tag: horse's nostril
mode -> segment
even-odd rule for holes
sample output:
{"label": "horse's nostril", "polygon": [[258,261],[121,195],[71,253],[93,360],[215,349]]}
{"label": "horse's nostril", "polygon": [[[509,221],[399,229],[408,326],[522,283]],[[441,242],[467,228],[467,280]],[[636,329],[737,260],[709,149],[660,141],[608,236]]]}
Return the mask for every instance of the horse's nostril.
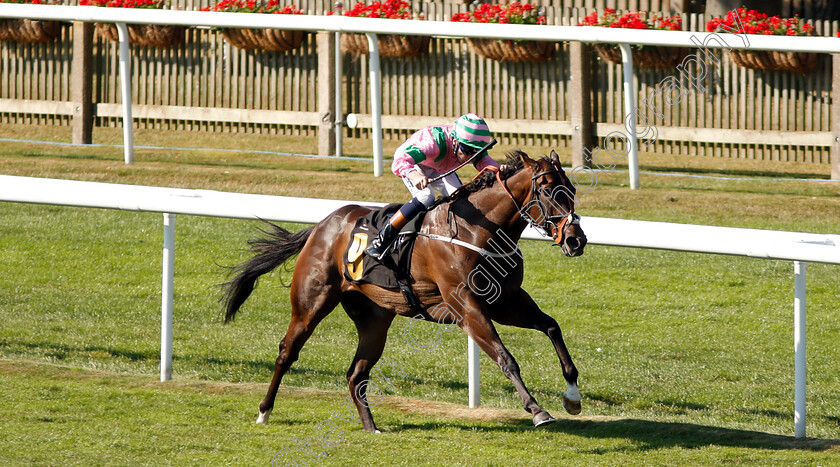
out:
{"label": "horse's nostril", "polygon": [[579,240],[574,237],[570,237],[566,239],[566,244],[569,249],[573,251],[578,249],[581,245]]}

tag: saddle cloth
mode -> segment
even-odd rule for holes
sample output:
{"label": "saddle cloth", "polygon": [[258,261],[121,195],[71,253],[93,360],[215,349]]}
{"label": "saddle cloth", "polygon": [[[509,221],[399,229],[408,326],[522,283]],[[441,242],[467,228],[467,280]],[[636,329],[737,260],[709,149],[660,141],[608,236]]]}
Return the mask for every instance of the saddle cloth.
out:
{"label": "saddle cloth", "polygon": [[364,254],[365,249],[383,226],[388,223],[391,217],[402,205],[398,204],[390,204],[358,219],[351,234],[351,240],[345,251],[344,258],[344,275],[347,280],[356,283],[369,283],[383,288],[396,290],[402,289],[412,281],[410,275],[411,257],[418,230],[422,224],[425,213],[421,213],[401,230],[397,238],[392,244],[382,262],[377,261]]}

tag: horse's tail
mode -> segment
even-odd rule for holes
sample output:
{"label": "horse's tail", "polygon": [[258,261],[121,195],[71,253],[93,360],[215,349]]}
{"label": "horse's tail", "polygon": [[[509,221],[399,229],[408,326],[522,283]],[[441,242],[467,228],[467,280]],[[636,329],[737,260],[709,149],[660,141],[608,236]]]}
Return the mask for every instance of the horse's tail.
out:
{"label": "horse's tail", "polygon": [[294,233],[269,222],[270,231],[262,231],[268,236],[250,240],[251,252],[256,253],[254,257],[232,268],[236,276],[231,280],[222,284],[223,294],[222,300],[226,312],[225,323],[232,321],[240,307],[250,295],[256,286],[259,277],[273,270],[301,251],[316,226]]}

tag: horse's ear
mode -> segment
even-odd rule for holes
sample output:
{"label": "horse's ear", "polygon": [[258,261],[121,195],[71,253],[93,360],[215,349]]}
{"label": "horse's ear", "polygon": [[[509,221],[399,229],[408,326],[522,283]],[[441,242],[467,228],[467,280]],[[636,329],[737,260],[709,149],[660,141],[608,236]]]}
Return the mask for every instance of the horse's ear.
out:
{"label": "horse's ear", "polygon": [[518,155],[524,166],[533,169],[537,164],[537,162],[533,160],[525,153],[521,151],[518,151]]}
{"label": "horse's ear", "polygon": [[550,153],[550,160],[554,163],[558,164],[559,167],[560,163],[559,157],[555,150],[552,149]]}

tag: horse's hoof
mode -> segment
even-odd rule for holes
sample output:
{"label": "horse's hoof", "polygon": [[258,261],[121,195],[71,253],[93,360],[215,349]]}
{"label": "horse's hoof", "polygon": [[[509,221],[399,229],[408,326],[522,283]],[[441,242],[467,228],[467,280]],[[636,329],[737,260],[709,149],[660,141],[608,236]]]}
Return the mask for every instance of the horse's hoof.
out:
{"label": "horse's hoof", "polygon": [[563,406],[567,413],[572,415],[576,415],[580,414],[582,409],[580,400],[575,401],[570,399],[564,395],[563,400]]}
{"label": "horse's hoof", "polygon": [[268,409],[268,410],[264,412],[260,412],[260,413],[256,421],[257,424],[266,424],[271,413],[272,409]]}
{"label": "horse's hoof", "polygon": [[547,412],[543,411],[534,416],[533,421],[535,426],[538,427],[548,425],[557,421]]}

